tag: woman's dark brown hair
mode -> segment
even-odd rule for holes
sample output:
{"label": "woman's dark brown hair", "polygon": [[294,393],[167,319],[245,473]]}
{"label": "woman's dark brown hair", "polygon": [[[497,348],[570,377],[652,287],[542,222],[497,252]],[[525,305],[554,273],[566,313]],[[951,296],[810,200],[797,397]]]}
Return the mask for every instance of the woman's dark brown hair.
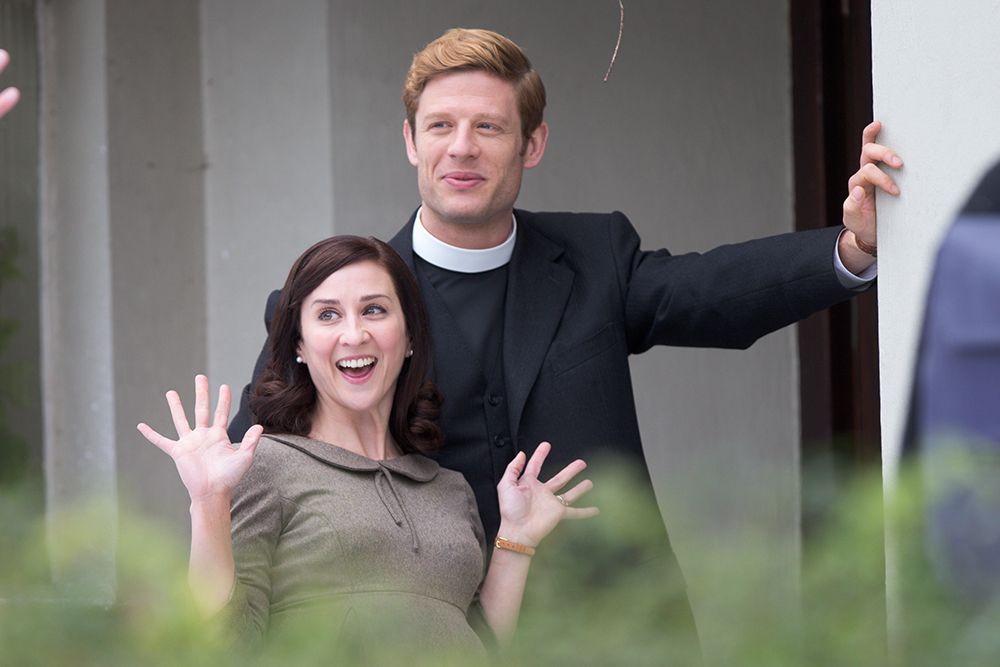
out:
{"label": "woman's dark brown hair", "polygon": [[290,270],[274,313],[269,338],[270,360],[255,386],[250,401],[250,409],[267,433],[286,433],[305,436],[309,434],[317,402],[317,393],[306,366],[296,362],[297,348],[301,340],[301,308],[306,298],[332,274],[344,267],[361,261],[372,261],[385,270],[393,282],[403,313],[413,352],[404,362],[397,381],[389,422],[390,433],[403,453],[431,451],[440,446],[442,435],[436,422],[440,409],[440,395],[434,384],[426,380],[432,353],[426,309],[413,274],[393,249],[378,239],[345,235],[328,238],[313,245],[297,259]]}

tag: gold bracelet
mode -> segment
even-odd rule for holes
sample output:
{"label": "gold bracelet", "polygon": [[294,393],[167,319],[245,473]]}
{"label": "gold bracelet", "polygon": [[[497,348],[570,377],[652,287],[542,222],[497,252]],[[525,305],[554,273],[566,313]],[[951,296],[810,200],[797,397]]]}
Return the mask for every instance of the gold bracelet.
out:
{"label": "gold bracelet", "polygon": [[529,556],[533,556],[537,550],[533,547],[512,541],[506,538],[498,536],[495,541],[495,547],[498,548],[508,550]]}

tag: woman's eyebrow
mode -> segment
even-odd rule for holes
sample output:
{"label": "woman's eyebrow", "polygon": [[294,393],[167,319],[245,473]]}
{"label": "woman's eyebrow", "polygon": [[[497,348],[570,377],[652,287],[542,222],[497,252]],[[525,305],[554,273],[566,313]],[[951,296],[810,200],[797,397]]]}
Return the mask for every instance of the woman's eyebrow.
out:
{"label": "woman's eyebrow", "polygon": [[[340,305],[340,300],[331,298],[317,298],[312,301],[310,305]],[[364,295],[359,298],[359,301],[366,302],[382,298],[389,299],[388,295],[379,293]]]}

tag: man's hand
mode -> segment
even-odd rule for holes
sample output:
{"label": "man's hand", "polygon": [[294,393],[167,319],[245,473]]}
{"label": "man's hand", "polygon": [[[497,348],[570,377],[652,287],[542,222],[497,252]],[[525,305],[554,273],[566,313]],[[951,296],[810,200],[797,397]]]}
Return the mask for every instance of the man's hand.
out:
{"label": "man's hand", "polygon": [[874,121],[864,128],[859,170],[848,180],[848,195],[843,204],[843,222],[847,230],[841,237],[838,249],[841,260],[849,271],[858,275],[874,263],[877,244],[877,218],[875,193],[877,188],[895,197],[901,192],[892,177],[880,168],[882,164],[897,170],[904,165],[901,159],[892,149],[874,142],[882,128],[880,121]]}
{"label": "man's hand", "polygon": [[[0,92],[0,119],[11,109],[16,105],[20,97],[20,93],[18,89],[13,87],[9,87]],[[0,48],[0,74],[5,69],[10,59],[9,54],[4,50]]]}

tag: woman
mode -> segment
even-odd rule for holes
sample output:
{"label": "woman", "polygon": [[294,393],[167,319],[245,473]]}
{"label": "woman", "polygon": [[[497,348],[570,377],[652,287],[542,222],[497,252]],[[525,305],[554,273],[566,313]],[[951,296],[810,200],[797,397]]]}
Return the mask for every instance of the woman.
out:
{"label": "woman", "polygon": [[343,635],[345,642],[375,643],[384,638],[385,620],[392,618],[393,637],[411,642],[413,650],[447,648],[482,653],[482,645],[469,623],[479,609],[498,640],[507,640],[514,631],[533,549],[562,519],[592,517],[598,510],[569,506],[592,487],[584,480],[560,496],[554,495],[585,467],[583,460],[573,462],[544,484],[537,477],[550,446],[543,442],[529,459],[521,451],[509,465],[498,487],[502,522],[486,577],[482,576],[486,548],[474,497],[463,477],[423,456],[441,443],[436,421],[440,397],[426,378],[431,351],[425,310],[413,275],[391,248],[378,240],[343,236],[316,243],[294,263],[284,286],[271,331],[271,363],[256,386],[250,405],[260,424],[249,429],[240,445],[232,445],[225,434],[231,398],[227,385],[221,386],[214,416],[210,416],[208,380],[196,377],[194,429],[190,428],[177,392],[166,394],[179,440],[168,440],[143,423],[137,427],[146,438],[172,457],[191,498],[192,536],[189,577],[202,608],[211,614],[228,606],[240,635],[259,637],[303,619],[329,613],[331,629]]}

